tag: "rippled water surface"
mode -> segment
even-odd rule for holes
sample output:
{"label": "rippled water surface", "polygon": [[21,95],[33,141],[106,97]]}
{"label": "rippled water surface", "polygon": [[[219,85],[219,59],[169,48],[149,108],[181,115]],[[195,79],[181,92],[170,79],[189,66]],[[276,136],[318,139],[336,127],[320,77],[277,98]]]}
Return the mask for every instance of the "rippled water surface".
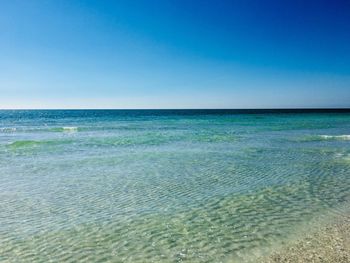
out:
{"label": "rippled water surface", "polygon": [[348,203],[350,196],[350,112],[312,113],[212,111],[0,111],[0,261],[9,262],[156,262],[241,262],[262,254],[287,241],[303,224],[328,213],[342,213],[341,207]]}

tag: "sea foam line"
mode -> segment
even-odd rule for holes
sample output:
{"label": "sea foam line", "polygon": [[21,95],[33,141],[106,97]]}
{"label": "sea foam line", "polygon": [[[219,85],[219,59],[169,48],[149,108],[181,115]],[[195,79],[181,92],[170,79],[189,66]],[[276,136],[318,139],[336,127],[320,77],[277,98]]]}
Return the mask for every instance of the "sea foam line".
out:
{"label": "sea foam line", "polygon": [[331,139],[338,140],[350,140],[350,135],[320,135],[321,138],[327,140]]}
{"label": "sea foam line", "polygon": [[2,127],[4,128],[0,128],[0,132],[15,132],[17,129],[13,127]]}
{"label": "sea foam line", "polygon": [[70,127],[65,127],[61,128],[64,130],[62,131],[71,132],[77,132],[78,131],[78,127],[72,126]]}

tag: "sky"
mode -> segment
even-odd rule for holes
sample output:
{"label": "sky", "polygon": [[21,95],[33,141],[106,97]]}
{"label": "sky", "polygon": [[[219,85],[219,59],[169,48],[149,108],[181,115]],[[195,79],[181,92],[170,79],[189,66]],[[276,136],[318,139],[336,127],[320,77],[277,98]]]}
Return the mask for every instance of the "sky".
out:
{"label": "sky", "polygon": [[350,0],[240,0],[200,0],[119,0],[84,0],[0,0],[0,108],[114,108],[119,109],[160,108],[309,108],[350,107]]}

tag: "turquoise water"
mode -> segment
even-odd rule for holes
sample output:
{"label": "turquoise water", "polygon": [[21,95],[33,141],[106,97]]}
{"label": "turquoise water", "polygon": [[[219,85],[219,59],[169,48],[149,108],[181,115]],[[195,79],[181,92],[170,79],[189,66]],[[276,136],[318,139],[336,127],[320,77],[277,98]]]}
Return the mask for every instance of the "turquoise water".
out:
{"label": "turquoise water", "polygon": [[350,112],[328,113],[245,112],[235,111],[0,111],[0,262],[124,262],[241,262],[274,250],[277,244],[284,244],[306,222],[317,219],[321,215],[342,213],[342,208],[350,200]]}

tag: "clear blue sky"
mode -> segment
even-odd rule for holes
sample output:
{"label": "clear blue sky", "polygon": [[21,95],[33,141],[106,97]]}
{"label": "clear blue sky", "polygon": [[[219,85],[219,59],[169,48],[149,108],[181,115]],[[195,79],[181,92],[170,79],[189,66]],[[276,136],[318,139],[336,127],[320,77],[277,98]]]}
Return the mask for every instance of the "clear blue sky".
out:
{"label": "clear blue sky", "polygon": [[0,108],[267,108],[310,107],[350,107],[350,2],[346,0],[296,0],[288,1],[274,0],[209,1],[179,0],[112,1],[36,0],[2,0],[0,4]]}

